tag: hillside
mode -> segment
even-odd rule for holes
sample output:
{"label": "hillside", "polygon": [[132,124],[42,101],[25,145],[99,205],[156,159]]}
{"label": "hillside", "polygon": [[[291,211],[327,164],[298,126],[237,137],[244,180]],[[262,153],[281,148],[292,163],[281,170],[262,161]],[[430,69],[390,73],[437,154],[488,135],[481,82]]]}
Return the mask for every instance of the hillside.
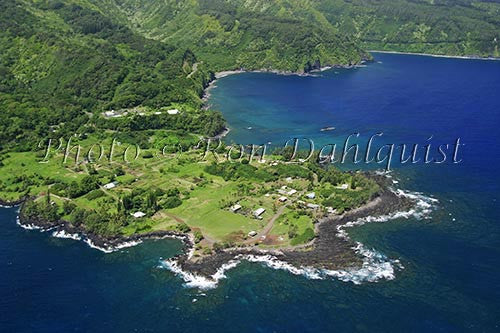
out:
{"label": "hillside", "polygon": [[[193,65],[197,60],[195,55],[186,48],[177,48],[158,41],[147,39],[92,9],[69,3],[55,2],[32,2],[9,1],[0,3],[0,125],[0,145],[8,146],[15,144],[16,149],[34,149],[38,138],[51,135],[64,136],[92,131],[95,120],[91,116],[107,110],[141,106],[155,108],[179,104],[188,110],[200,110],[202,93],[211,75],[204,65],[198,65],[196,72],[191,74]],[[178,124],[180,128],[213,135],[213,128],[199,128],[201,123],[185,116],[186,124]],[[219,114],[210,113],[209,117],[220,118]]]}
{"label": "hillside", "polygon": [[[177,107],[203,115],[203,122],[191,113],[183,117],[184,121],[169,126],[211,136],[221,129],[223,121],[218,113],[200,111],[204,89],[216,70],[240,68],[259,69],[264,68],[300,72],[307,71],[320,64],[346,64],[359,62],[366,54],[339,33],[319,14],[316,22],[305,15],[316,13],[310,6],[301,7],[285,1],[269,6],[263,1],[250,8],[247,2],[234,2],[232,6],[220,1],[180,2],[171,1],[151,2],[147,1],[129,2],[80,0],[48,1],[11,0],[0,4],[0,145],[7,147],[15,145],[20,150],[33,149],[38,138],[50,136],[67,136],[73,133],[87,133],[96,127],[96,114],[115,109]],[[136,128],[129,121],[112,127]]]}
{"label": "hillside", "polygon": [[[500,20],[498,1],[462,0],[458,1],[380,0],[300,0],[188,0],[184,1],[166,0],[11,0],[0,2],[0,137],[0,146],[15,146],[20,150],[31,149],[40,137],[88,133],[96,128],[100,112],[116,109],[179,107],[189,112],[177,123],[160,122],[170,128],[211,135],[223,128],[223,120],[219,113],[201,111],[203,90],[216,71],[240,68],[306,72],[319,66],[357,63],[370,56],[362,49],[390,50],[458,55],[499,56],[498,48]],[[141,120],[130,120],[124,123],[100,124],[103,128],[145,129]]]}
{"label": "hillside", "polygon": [[230,69],[242,67],[249,69],[273,69],[302,72],[309,69],[316,64],[326,65],[355,63],[368,56],[345,35],[329,23],[321,13],[308,1],[281,0],[277,1],[255,0],[199,0],[177,1],[171,0],[157,1],[141,0],[109,1],[92,0],[95,6],[101,8],[102,12],[111,13],[123,23],[147,37],[159,40],[178,47],[188,47],[215,70]]}
{"label": "hillside", "polygon": [[500,2],[496,0],[331,0],[274,1],[254,0],[197,0],[181,1],[113,0],[101,1],[93,0],[94,4],[105,12],[111,13],[133,29],[150,38],[166,41],[175,45],[188,45],[218,69],[237,66],[256,68],[299,69],[312,58],[320,60],[322,64],[345,63],[358,59],[360,53],[357,47],[367,50],[385,50],[467,56],[500,56],[498,45],[500,41]]}
{"label": "hillside", "polygon": [[474,0],[369,0],[321,0],[316,3],[316,9],[322,12],[328,21],[341,32],[353,38],[363,48],[369,50],[385,50],[463,56],[500,57],[499,49],[500,37],[500,1],[496,0],[478,1]]}

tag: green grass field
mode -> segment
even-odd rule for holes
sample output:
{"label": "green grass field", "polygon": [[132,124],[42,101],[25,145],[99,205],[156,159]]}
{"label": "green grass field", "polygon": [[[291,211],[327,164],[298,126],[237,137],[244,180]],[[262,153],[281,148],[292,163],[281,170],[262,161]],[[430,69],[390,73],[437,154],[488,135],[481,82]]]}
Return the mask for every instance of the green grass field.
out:
{"label": "green grass field", "polygon": [[[114,216],[120,212],[119,204],[128,196],[134,200],[144,199],[148,193],[160,193],[160,202],[141,219],[130,216],[139,208],[127,208],[125,220],[118,229],[123,234],[128,235],[156,230],[175,230],[184,224],[204,235],[206,247],[217,243],[236,243],[243,242],[260,243],[264,246],[276,246],[289,245],[309,228],[314,230],[313,221],[326,212],[322,202],[342,204],[354,200],[362,201],[378,188],[374,187],[340,190],[327,181],[318,181],[318,175],[311,177],[306,165],[287,170],[282,164],[278,169],[287,174],[308,175],[309,179],[279,175],[266,180],[260,180],[262,173],[253,174],[254,170],[261,172],[272,170],[271,162],[257,163],[242,168],[239,175],[210,173],[206,167],[214,163],[212,155],[203,161],[201,151],[192,150],[178,154],[160,154],[158,149],[143,150],[138,158],[134,160],[135,149],[129,148],[128,161],[124,161],[123,153],[128,145],[124,143],[116,144],[113,161],[109,162],[109,153],[112,142],[111,135],[76,140],[83,148],[79,161],[75,163],[75,148],[68,156],[65,164],[63,151],[52,152],[49,159],[44,159],[44,152],[9,153],[3,156],[0,177],[0,197],[5,200],[16,200],[27,194],[41,198],[50,190],[52,202],[62,207],[65,201],[70,201],[80,209],[91,212],[103,211]],[[69,188],[85,181],[92,173],[101,188],[69,197]],[[89,148],[97,143],[103,144],[105,153],[102,159],[93,164],[85,160]],[[179,203],[170,208],[164,204],[172,190]],[[266,231],[262,239],[252,239],[247,235],[252,231],[259,233]],[[353,176],[346,174],[341,180],[352,185]],[[232,212],[229,207],[237,203],[243,207],[238,212]],[[260,207],[266,211],[257,219],[253,213]],[[116,187],[108,189],[102,186],[112,181],[116,181]],[[318,197],[312,199],[306,198],[305,193],[316,192]],[[308,203],[319,204],[319,209],[311,209],[304,206]],[[61,216],[72,221],[72,214],[61,212]],[[94,145],[93,157],[97,160],[98,149]],[[160,140],[154,135],[148,141],[153,142]],[[288,197],[285,203],[277,199],[283,196]],[[297,190],[293,195],[286,192],[292,189]]]}

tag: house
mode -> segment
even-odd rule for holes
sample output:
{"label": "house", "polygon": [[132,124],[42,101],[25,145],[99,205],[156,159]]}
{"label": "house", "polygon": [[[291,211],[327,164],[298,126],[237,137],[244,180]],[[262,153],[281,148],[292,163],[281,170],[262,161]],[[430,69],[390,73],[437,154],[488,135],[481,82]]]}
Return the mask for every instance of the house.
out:
{"label": "house", "polygon": [[281,196],[278,200],[281,202],[286,202],[287,201],[287,197],[283,196]]}
{"label": "house", "polygon": [[315,193],[313,192],[306,194],[306,197],[309,199],[314,199],[315,197]]}
{"label": "house", "polygon": [[337,212],[336,209],[335,209],[332,207],[326,207],[328,213],[331,214],[335,214]]}
{"label": "house", "polygon": [[177,109],[170,109],[172,110],[167,110],[167,113],[170,115],[174,115],[179,113],[180,111]]}
{"label": "house", "polygon": [[287,177],[286,180],[287,182],[291,183],[293,181],[292,177]]}
{"label": "house", "polygon": [[314,209],[318,209],[320,206],[317,204],[308,203],[306,206],[307,208]]}
{"label": "house", "polygon": [[[108,118],[115,118],[122,117],[122,115],[114,110],[110,110],[112,111],[107,111],[103,113],[104,116]],[[128,114],[126,113],[127,112],[123,113],[123,116],[124,115]]]}
{"label": "house", "polygon": [[163,113],[159,111],[158,111],[153,113],[156,115],[160,115]]}
{"label": "house", "polygon": [[257,232],[255,231],[250,231],[248,234],[249,237],[253,237],[257,235]]}
{"label": "house", "polygon": [[103,184],[103,188],[108,190],[111,189],[115,188],[118,184],[119,183],[115,181],[104,185]]}
{"label": "house", "polygon": [[140,211],[137,212],[132,214],[133,217],[136,218],[141,218],[146,216],[146,214]]}
{"label": "house", "polygon": [[230,209],[233,213],[235,213],[241,209],[242,207],[241,205],[237,204],[233,205]]}
{"label": "house", "polygon": [[342,185],[335,187],[338,189],[345,190],[349,188],[349,185],[347,184],[342,184]]}
{"label": "house", "polygon": [[259,208],[255,211],[254,210],[254,215],[255,217],[259,217],[266,211],[265,208],[261,208],[263,207]]}
{"label": "house", "polygon": [[289,195],[290,195],[290,196],[295,194],[296,192],[297,194],[297,190],[293,189],[292,189],[286,193]]}

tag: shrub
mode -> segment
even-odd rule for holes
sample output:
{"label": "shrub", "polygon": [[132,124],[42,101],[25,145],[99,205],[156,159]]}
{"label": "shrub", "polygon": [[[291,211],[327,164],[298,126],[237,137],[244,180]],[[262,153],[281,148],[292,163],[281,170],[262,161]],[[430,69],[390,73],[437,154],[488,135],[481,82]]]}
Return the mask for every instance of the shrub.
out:
{"label": "shrub", "polygon": [[91,201],[101,197],[105,195],[105,194],[102,190],[98,189],[100,190],[95,190],[91,192],[86,195],[86,198]]}
{"label": "shrub", "polygon": [[295,245],[302,244],[306,243],[312,240],[315,236],[314,232],[311,228],[307,228],[301,235],[297,236],[291,240],[291,245]]}
{"label": "shrub", "polygon": [[162,201],[161,206],[165,209],[169,209],[177,207],[181,205],[182,204],[182,200],[177,197],[168,197]]}

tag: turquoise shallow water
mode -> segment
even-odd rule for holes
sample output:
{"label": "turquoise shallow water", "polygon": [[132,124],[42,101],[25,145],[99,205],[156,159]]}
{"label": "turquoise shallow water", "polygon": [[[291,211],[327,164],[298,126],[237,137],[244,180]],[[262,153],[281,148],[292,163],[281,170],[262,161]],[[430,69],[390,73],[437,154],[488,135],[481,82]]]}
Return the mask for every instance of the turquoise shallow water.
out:
{"label": "turquoise shallow water", "polygon": [[[180,250],[180,243],[174,240],[152,241],[107,255],[74,240],[56,239],[47,234],[20,229],[15,223],[16,209],[0,209],[0,327],[2,331],[31,331],[56,332],[79,331],[258,331],[262,332],[311,331],[421,332],[498,331],[500,323],[500,249],[498,151],[497,144],[500,140],[500,103],[497,92],[500,85],[500,62],[476,61],[397,55],[376,54],[376,61],[365,68],[327,71],[317,78],[260,74],[241,74],[220,79],[212,93],[211,103],[223,112],[232,130],[228,139],[241,143],[283,142],[293,136],[306,136],[320,143],[342,142],[345,136],[355,131],[365,136],[383,130],[386,142],[424,142],[431,134],[436,142],[448,142],[460,136],[466,145],[462,152],[463,164],[396,166],[393,174],[400,187],[433,196],[439,200],[429,220],[401,219],[385,223],[373,223],[349,230],[351,236],[391,258],[398,258],[405,268],[396,272],[396,279],[358,285],[333,279],[311,280],[282,271],[270,269],[259,264],[245,262],[228,272],[216,289],[204,291],[185,288],[181,279],[169,271],[158,267],[159,259],[171,257]],[[319,132],[324,126],[336,126],[335,132]]]}

